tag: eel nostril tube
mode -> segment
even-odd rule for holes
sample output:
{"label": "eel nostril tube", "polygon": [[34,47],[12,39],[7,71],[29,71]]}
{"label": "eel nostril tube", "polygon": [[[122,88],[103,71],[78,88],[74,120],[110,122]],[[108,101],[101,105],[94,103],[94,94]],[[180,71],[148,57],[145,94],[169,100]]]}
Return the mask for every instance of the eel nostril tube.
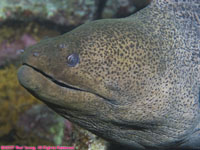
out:
{"label": "eel nostril tube", "polygon": [[16,51],[17,55],[20,55],[24,53],[24,49],[20,49]]}
{"label": "eel nostril tube", "polygon": [[39,54],[38,52],[34,52],[33,55],[34,56],[36,57],[40,55]]}

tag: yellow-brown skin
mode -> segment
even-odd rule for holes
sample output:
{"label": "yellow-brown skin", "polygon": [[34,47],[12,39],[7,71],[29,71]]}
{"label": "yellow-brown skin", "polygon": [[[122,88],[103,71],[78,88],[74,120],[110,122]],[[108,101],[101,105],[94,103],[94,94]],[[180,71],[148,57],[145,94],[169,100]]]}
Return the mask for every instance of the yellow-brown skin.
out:
{"label": "yellow-brown skin", "polygon": [[[187,28],[183,31],[183,26],[178,19],[168,12],[167,6],[159,7],[158,4],[163,0],[158,0],[150,6],[127,18],[121,19],[109,19],[96,21],[85,24],[66,34],[53,38],[42,41],[36,45],[29,48],[25,53],[23,57],[24,64],[20,69],[18,75],[20,83],[34,95],[43,101],[50,107],[61,115],[100,136],[108,140],[139,149],[152,149],[179,148],[186,147],[193,148],[200,147],[197,142],[200,138],[196,136],[200,117],[199,112],[199,59],[194,53],[194,48],[187,44],[187,37],[189,33],[194,39],[189,39],[197,45],[197,53],[199,43],[195,40],[199,38],[198,30],[194,32]],[[72,54],[78,54],[80,61],[76,66],[70,67],[67,63],[67,57]],[[199,25],[194,24],[193,27],[198,29]]]}

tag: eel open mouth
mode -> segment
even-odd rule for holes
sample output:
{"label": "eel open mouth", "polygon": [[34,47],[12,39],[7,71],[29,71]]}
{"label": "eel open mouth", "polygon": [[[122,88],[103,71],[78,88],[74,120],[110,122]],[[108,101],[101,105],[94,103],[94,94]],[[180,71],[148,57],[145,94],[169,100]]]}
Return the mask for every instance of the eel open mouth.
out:
{"label": "eel open mouth", "polygon": [[[69,91],[79,93],[92,94],[96,96],[113,105],[118,105],[118,103],[116,100],[107,98],[97,93],[95,93],[79,88],[73,86],[63,82],[55,79],[51,76],[42,71],[37,68],[26,63],[23,63],[23,64],[20,70],[19,68],[18,76],[19,80],[22,85],[23,86],[32,93],[34,93],[34,95],[37,95],[37,93],[40,93],[39,89],[42,91],[46,87],[51,85],[54,84],[53,86],[57,86],[57,88],[63,88]],[[44,85],[46,84],[51,84],[49,85]],[[47,94],[47,91],[46,92]]]}
{"label": "eel open mouth", "polygon": [[84,91],[84,90],[77,88],[62,82],[55,79],[51,76],[40,70],[28,64],[24,63],[22,64],[25,66],[27,66],[31,68],[37,72],[41,74],[45,77],[53,82],[58,85],[62,87],[75,90]]}

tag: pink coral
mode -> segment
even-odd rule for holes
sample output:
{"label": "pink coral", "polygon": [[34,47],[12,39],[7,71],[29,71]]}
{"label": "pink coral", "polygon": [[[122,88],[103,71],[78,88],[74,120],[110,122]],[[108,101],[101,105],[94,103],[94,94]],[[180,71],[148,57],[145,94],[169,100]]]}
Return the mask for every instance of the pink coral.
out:
{"label": "pink coral", "polygon": [[23,49],[27,47],[36,43],[36,41],[31,35],[24,33],[26,34],[23,34],[20,38],[13,41],[14,42],[7,41],[9,40],[4,40],[4,41],[0,43],[0,66],[4,64],[5,64],[5,62],[15,59],[17,59],[19,55],[20,54],[18,50],[21,49]]}

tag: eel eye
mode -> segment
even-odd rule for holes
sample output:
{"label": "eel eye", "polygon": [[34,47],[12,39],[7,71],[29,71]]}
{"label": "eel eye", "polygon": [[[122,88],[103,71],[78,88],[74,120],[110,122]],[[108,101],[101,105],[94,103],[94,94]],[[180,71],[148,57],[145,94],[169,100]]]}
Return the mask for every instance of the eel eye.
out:
{"label": "eel eye", "polygon": [[69,67],[73,67],[77,65],[79,62],[79,55],[75,53],[74,54],[70,54],[67,58],[67,63]]}

